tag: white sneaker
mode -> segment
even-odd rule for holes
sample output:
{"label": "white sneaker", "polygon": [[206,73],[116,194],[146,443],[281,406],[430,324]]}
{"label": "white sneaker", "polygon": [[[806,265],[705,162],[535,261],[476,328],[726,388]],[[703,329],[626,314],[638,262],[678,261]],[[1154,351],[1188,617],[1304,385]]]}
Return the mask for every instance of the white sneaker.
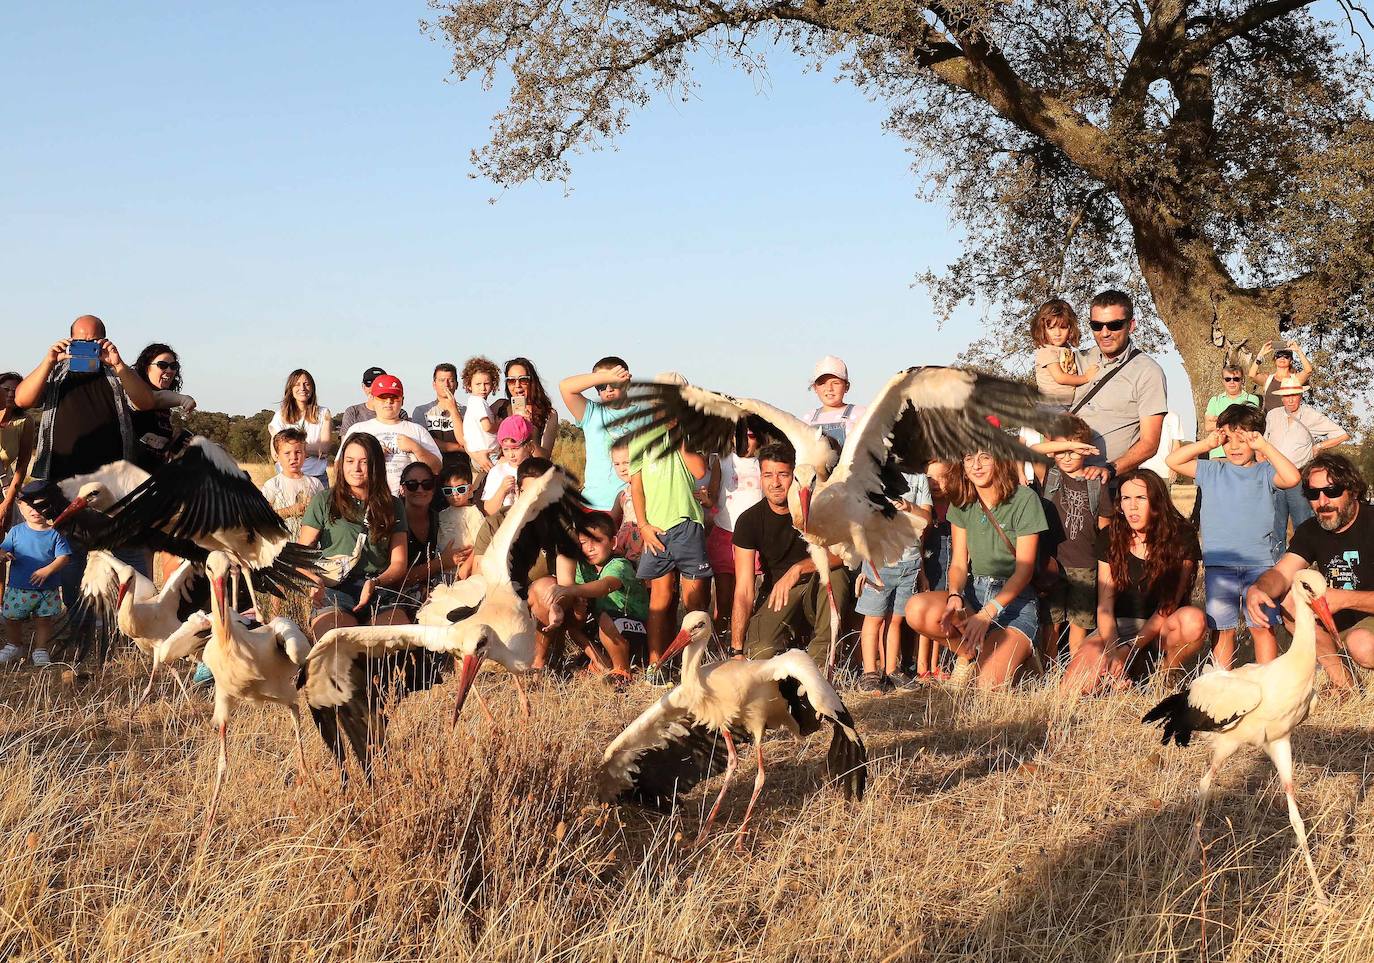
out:
{"label": "white sneaker", "polygon": [[33,649],[30,655],[31,664],[36,668],[44,668],[51,665],[51,661],[48,652],[44,649]]}
{"label": "white sneaker", "polygon": [[22,650],[18,647],[12,644],[7,644],[2,648],[0,648],[0,664],[10,664],[20,659],[22,655]]}

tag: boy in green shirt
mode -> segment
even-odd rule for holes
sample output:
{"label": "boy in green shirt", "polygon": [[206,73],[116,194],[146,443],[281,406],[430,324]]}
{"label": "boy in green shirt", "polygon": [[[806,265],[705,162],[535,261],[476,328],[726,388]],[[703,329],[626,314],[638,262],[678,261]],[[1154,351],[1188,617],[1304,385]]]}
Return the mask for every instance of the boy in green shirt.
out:
{"label": "boy in green shirt", "polygon": [[647,641],[646,623],[649,613],[649,595],[644,583],[635,575],[633,564],[614,552],[616,530],[613,519],[605,513],[596,512],[589,515],[578,534],[579,542],[587,560],[578,562],[575,585],[555,588],[556,597],[581,600],[586,606],[586,617],[571,620],[568,631],[583,647],[594,666],[605,668],[602,654],[592,642],[593,635],[612,662],[606,678],[619,690],[630,683],[630,662],[632,651],[643,659]]}

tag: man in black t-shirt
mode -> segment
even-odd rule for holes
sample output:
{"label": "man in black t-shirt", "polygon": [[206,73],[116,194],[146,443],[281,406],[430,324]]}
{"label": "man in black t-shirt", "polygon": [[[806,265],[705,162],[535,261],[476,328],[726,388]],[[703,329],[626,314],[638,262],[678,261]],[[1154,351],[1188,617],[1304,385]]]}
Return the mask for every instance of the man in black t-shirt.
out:
{"label": "man in black t-shirt", "polygon": [[[757,659],[768,658],[791,646],[791,640],[810,635],[809,653],[820,663],[828,657],[830,628],[829,603],[806,544],[793,526],[787,496],[793,483],[794,455],[789,446],[769,443],[758,451],[762,500],[739,515],[733,533],[736,582],[732,613],[732,655]],[[849,582],[841,562],[831,555],[831,589],[841,613],[849,610]],[[755,579],[743,574],[755,572],[757,562],[763,570],[762,584],[756,592]]]}
{"label": "man in black t-shirt", "polygon": [[1310,566],[1326,577],[1329,588],[1326,598],[1342,637],[1333,641],[1322,626],[1317,626],[1317,657],[1335,688],[1348,689],[1354,684],[1338,653],[1338,643],[1361,667],[1374,668],[1374,511],[1365,501],[1367,485],[1354,465],[1345,457],[1327,452],[1317,456],[1302,470],[1302,490],[1316,515],[1298,526],[1285,554],[1245,593],[1252,624],[1281,600],[1285,620],[1291,623],[1292,602],[1285,597],[1297,572]]}

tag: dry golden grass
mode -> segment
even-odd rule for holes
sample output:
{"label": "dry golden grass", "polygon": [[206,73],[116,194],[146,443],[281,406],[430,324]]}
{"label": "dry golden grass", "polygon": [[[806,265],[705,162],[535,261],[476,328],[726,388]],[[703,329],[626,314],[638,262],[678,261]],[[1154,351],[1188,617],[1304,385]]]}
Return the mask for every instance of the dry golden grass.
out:
{"label": "dry golden grass", "polygon": [[[1374,828],[1367,804],[1370,698],[1341,706],[1325,701],[1295,739],[1300,800],[1335,906],[1326,914],[1314,903],[1267,760],[1239,755],[1219,780],[1206,881],[1185,843],[1202,749],[1163,749],[1138,720],[1150,697],[1141,694],[1068,704],[1038,685],[1009,696],[940,689],[850,700],[873,757],[869,796],[852,806],[814,783],[825,739],[767,741],[771,772],[747,855],[735,855],[724,832],[700,852],[686,846],[719,782],[697,787],[672,818],[600,807],[593,792],[595,764],[608,739],[658,693],[638,685],[621,698],[588,681],[536,693],[530,722],[516,716],[508,680],[494,675],[481,679],[503,723],[494,728],[474,709],[449,731],[447,688],[415,696],[396,711],[389,752],[375,784],[340,786],[321,743],[311,735],[307,755],[318,790],[298,778],[289,719],[280,709],[243,706],[231,727],[231,770],[214,835],[203,854],[196,845],[216,758],[206,702],[160,701],[128,714],[144,668],[129,655],[86,682],[51,672],[4,672],[0,726],[0,956],[9,960],[957,960],[1190,960],[1202,958],[1200,900],[1205,882],[1209,960],[1365,961],[1374,958]],[[747,760],[722,812],[726,828],[739,821],[750,791],[754,767]]]}

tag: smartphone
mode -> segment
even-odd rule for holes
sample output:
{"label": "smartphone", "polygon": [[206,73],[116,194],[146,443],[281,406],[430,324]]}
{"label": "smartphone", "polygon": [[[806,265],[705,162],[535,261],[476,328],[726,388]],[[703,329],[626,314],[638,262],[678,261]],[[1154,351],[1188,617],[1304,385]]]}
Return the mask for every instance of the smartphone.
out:
{"label": "smartphone", "polygon": [[511,414],[526,417],[528,416],[528,399],[523,396],[519,396],[510,399]]}
{"label": "smartphone", "polygon": [[94,373],[100,369],[100,359],[101,349],[98,341],[78,339],[70,342],[68,350],[69,356],[69,370],[78,373]]}

